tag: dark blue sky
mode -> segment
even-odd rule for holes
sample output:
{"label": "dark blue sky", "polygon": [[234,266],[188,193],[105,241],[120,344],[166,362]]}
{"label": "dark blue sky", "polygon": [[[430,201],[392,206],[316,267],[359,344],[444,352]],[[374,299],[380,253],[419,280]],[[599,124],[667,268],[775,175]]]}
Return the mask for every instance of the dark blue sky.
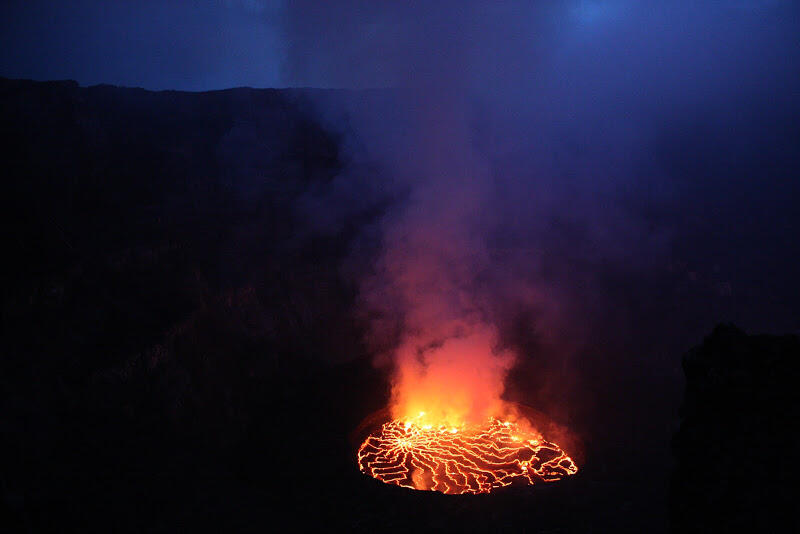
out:
{"label": "dark blue sky", "polygon": [[[501,85],[518,82],[543,51],[562,53],[583,46],[592,51],[608,49],[612,62],[634,67],[642,45],[653,58],[670,49],[670,68],[725,52],[713,46],[734,46],[728,57],[732,58],[750,43],[764,51],[764,38],[797,25],[788,20],[783,28],[776,28],[773,21],[796,15],[788,0],[732,0],[728,2],[689,2],[684,6],[655,14],[668,1],[651,10],[632,0],[568,0],[560,2],[414,2],[345,0],[340,2],[263,0],[10,0],[0,4],[0,75],[13,78],[74,79],[85,85],[104,83],[158,89],[206,90],[236,86],[382,86],[407,83],[424,63],[438,72],[442,65],[428,60],[449,44],[446,35],[452,31],[476,44],[468,60],[473,74],[498,80]],[[710,22],[713,27],[704,41],[702,27]],[[742,20],[755,19],[743,34]],[[627,32],[634,39],[612,42]],[[458,42],[459,57],[470,47]],[[719,18],[730,18],[734,24],[717,24]],[[770,13],[778,19],[758,22]],[[448,66],[453,58],[444,53]]]}
{"label": "dark blue sky", "polygon": [[204,90],[243,85],[261,87],[280,85],[281,45],[276,35],[276,0],[78,0],[66,2],[57,0],[13,0],[0,3],[0,75],[13,78],[52,79],[74,79],[85,85],[102,83],[158,89]]}

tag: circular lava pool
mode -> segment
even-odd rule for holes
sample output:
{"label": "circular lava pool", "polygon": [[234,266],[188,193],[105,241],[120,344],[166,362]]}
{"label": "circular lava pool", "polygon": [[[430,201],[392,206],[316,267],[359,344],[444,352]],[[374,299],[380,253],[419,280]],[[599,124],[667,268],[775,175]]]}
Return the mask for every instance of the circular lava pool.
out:
{"label": "circular lava pool", "polygon": [[393,420],[385,423],[362,442],[357,453],[358,466],[362,472],[383,482],[417,490],[430,490],[450,494],[471,494],[488,493],[495,489],[513,484],[533,484],[556,481],[576,473],[578,469],[574,461],[556,444],[546,440],[538,433],[515,422],[490,418],[483,424],[462,425],[457,427],[423,425],[411,420]]}

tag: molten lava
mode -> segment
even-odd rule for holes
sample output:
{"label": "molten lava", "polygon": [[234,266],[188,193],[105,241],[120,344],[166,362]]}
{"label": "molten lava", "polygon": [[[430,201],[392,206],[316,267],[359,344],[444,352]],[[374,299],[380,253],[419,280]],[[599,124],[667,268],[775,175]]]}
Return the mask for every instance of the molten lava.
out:
{"label": "molten lava", "polygon": [[545,440],[535,432],[523,429],[518,423],[491,418],[483,425],[435,426],[424,423],[422,411],[419,417],[412,420],[394,420],[384,424],[378,432],[368,437],[358,449],[358,463],[361,471],[383,482],[412,489],[437,491],[448,494],[489,493],[494,489],[516,483],[533,484],[541,482],[551,482],[576,473],[578,469],[572,459],[554,443]]}

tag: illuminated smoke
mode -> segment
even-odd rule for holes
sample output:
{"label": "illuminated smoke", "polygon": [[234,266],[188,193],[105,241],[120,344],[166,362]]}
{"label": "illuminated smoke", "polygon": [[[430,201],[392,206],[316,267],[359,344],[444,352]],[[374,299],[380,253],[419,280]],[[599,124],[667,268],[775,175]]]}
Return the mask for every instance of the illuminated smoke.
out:
{"label": "illuminated smoke", "polygon": [[479,293],[480,279],[491,267],[486,241],[484,217],[491,206],[486,203],[492,192],[487,167],[472,150],[467,132],[467,115],[460,106],[429,95],[422,96],[413,133],[413,163],[403,170],[413,185],[407,201],[388,214],[383,223],[383,248],[375,272],[362,286],[362,296],[368,308],[375,310],[382,316],[393,315],[400,323],[400,334],[393,355],[392,406],[394,416],[400,418],[424,411],[432,422],[452,424],[485,419],[498,413],[505,375],[513,363],[512,355],[499,347],[497,329],[481,305]]}
{"label": "illuminated smoke", "polygon": [[[613,294],[618,280],[630,280],[668,264],[675,222],[665,222],[660,214],[683,212],[691,184],[658,158],[670,131],[692,125],[698,110],[721,110],[735,117],[742,101],[772,102],[774,87],[789,87],[786,68],[797,55],[794,27],[778,23],[797,8],[759,8],[759,16],[723,5],[663,1],[657,7],[622,0],[606,2],[392,2],[357,0],[318,2],[288,2],[284,23],[287,39],[286,82],[293,85],[355,88],[396,87],[393,105],[363,97],[344,120],[328,119],[340,131],[352,130],[364,149],[344,147],[347,169],[311,202],[308,212],[327,223],[352,206],[354,212],[380,197],[393,200],[380,223],[382,250],[366,276],[359,270],[361,309],[370,322],[370,347],[393,367],[392,404],[395,418],[426,410],[431,419],[479,420],[502,409],[501,396],[516,354],[537,362],[536,373],[522,388],[550,388],[535,395],[545,409],[570,405],[570,381],[582,371],[571,357],[592,334],[604,342],[636,320]],[[776,42],[791,53],[766,54]],[[364,171],[376,162],[374,175]]]}

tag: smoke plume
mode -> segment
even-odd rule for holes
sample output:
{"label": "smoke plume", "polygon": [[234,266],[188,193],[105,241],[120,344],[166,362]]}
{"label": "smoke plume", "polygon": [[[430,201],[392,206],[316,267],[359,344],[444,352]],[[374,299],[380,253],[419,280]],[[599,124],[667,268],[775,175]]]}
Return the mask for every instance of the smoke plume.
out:
{"label": "smoke plume", "polygon": [[[603,294],[612,276],[631,278],[667,262],[676,225],[659,216],[681,200],[685,185],[667,169],[654,164],[663,134],[674,120],[712,102],[726,114],[743,100],[765,101],[788,79],[787,58],[765,57],[768,48],[785,43],[788,56],[797,57],[797,46],[791,46],[791,25],[779,22],[792,8],[779,2],[716,7],[667,2],[651,8],[627,2],[398,2],[353,1],[341,2],[290,2],[283,13],[288,54],[284,74],[292,84],[363,89],[393,87],[389,93],[367,91],[346,104],[320,104],[327,122],[343,133],[348,167],[326,189],[309,193],[307,216],[331,222],[330,199],[343,203],[334,220],[379,201],[387,201],[376,230],[381,245],[379,255],[359,274],[362,311],[370,319],[372,348],[390,360],[393,370],[392,406],[397,417],[412,417],[423,411],[433,421],[462,422],[499,413],[507,377],[520,358],[546,360],[530,388],[548,389],[546,374],[559,373],[558,387],[566,391],[577,366],[571,359],[597,323],[619,328],[624,314]],[[745,75],[759,73],[758,84]]]}

